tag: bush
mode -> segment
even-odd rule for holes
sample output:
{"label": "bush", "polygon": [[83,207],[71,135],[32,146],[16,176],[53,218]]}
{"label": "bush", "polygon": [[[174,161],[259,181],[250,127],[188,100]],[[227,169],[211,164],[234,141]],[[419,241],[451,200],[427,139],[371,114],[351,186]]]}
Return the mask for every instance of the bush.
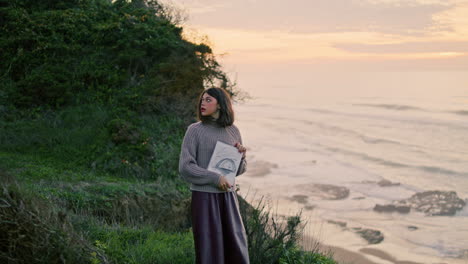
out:
{"label": "bush", "polygon": [[[176,25],[172,9],[164,6],[153,0],[126,1],[90,0],[59,1],[53,0],[46,1],[14,0],[0,7],[0,14],[2,25],[0,33],[0,73],[1,86],[0,103],[4,111],[12,111],[11,106],[22,109],[28,109],[44,106],[56,109],[86,103],[111,104],[131,109],[140,113],[168,113],[175,109],[187,109],[185,104],[188,100],[193,104],[196,97],[206,86],[220,86],[235,94],[234,86],[218,64],[208,45],[192,43],[182,38],[182,28]],[[186,110],[182,115],[193,114]],[[169,99],[174,104],[166,104]]]}

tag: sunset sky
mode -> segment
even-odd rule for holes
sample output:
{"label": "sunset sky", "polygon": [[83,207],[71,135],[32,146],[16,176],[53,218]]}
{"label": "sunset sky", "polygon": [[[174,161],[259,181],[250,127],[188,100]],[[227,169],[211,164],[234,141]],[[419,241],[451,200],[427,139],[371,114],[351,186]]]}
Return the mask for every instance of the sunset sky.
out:
{"label": "sunset sky", "polygon": [[[358,86],[363,82],[362,72],[380,72],[375,76],[370,77],[372,86],[389,78],[404,78],[398,86],[427,86],[442,93],[442,85],[447,86],[457,94],[468,92],[468,52],[468,0],[294,0],[290,1],[264,0],[240,0],[232,1],[210,0],[173,0],[168,2],[183,10],[188,15],[188,19],[184,24],[184,29],[188,37],[207,35],[216,54],[226,54],[221,61],[227,70],[235,74],[240,84],[245,86],[258,85],[267,85],[275,83],[305,85],[316,72],[335,73],[332,75],[320,74],[322,80],[314,79],[314,85],[341,87],[343,83],[330,84],[327,80],[334,76],[348,76],[352,72],[361,72],[361,78],[353,74],[348,84]],[[267,76],[276,75],[268,82],[262,82]],[[296,80],[302,76],[304,81]]]}

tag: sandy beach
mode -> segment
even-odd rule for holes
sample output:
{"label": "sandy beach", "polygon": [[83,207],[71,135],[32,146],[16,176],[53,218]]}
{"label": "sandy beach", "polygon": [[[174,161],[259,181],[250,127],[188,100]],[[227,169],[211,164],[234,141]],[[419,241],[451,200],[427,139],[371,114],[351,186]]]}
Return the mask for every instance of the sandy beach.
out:
{"label": "sandy beach", "polygon": [[[357,253],[338,247],[324,246],[325,249],[333,252],[333,256],[336,261],[341,264],[377,264],[381,263],[404,264],[422,264],[424,263],[410,261],[400,260],[395,259],[394,257],[385,252],[381,250],[375,249],[362,249],[360,252],[362,253]],[[371,261],[370,259],[381,260],[376,262]]]}

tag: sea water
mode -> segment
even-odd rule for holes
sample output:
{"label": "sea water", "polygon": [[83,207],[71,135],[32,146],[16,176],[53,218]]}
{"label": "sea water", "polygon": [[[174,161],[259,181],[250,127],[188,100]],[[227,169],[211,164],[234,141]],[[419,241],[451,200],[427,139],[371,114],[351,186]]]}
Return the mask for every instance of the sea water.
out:
{"label": "sea water", "polygon": [[[373,210],[375,204],[385,204],[408,198],[417,193],[430,190],[455,191],[459,197],[468,203],[468,96],[452,95],[433,97],[398,97],[358,96],[311,98],[289,97],[284,92],[282,96],[266,94],[235,105],[237,117],[236,123],[242,133],[244,145],[248,147],[248,172],[237,179],[241,186],[241,195],[256,193],[257,197],[264,195],[274,202],[279,212],[290,215],[303,208],[303,216],[307,218],[310,232],[324,244],[342,247],[356,252],[365,247],[383,250],[399,260],[414,261],[425,263],[468,263],[468,204],[453,216],[430,216],[414,210],[407,214],[395,213],[380,213]],[[383,234],[385,240],[376,244],[370,244],[354,232],[358,228],[377,230]],[[317,186],[335,186],[337,192],[348,190],[343,196],[323,197],[329,193],[317,190]],[[391,182],[391,186],[381,186],[377,183],[383,180]]]}

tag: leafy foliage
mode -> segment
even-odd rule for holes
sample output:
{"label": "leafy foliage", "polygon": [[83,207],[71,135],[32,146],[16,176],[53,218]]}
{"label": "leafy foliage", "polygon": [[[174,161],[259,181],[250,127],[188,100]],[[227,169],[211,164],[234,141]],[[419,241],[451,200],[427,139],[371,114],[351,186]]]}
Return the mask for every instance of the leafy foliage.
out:
{"label": "leafy foliage", "polygon": [[[125,106],[138,112],[162,112],[181,108],[188,100],[192,102],[200,91],[207,85],[223,87],[234,93],[233,85],[221,70],[210,48],[204,44],[194,44],[182,38],[182,28],[173,23],[171,13],[156,1],[90,0],[55,1],[12,0],[4,7],[0,8],[2,18],[0,44],[0,66],[2,90],[0,98],[3,111],[11,111],[16,108],[25,109],[39,107],[56,109],[62,107],[77,104],[93,102]],[[168,99],[174,103],[167,104]]]}

